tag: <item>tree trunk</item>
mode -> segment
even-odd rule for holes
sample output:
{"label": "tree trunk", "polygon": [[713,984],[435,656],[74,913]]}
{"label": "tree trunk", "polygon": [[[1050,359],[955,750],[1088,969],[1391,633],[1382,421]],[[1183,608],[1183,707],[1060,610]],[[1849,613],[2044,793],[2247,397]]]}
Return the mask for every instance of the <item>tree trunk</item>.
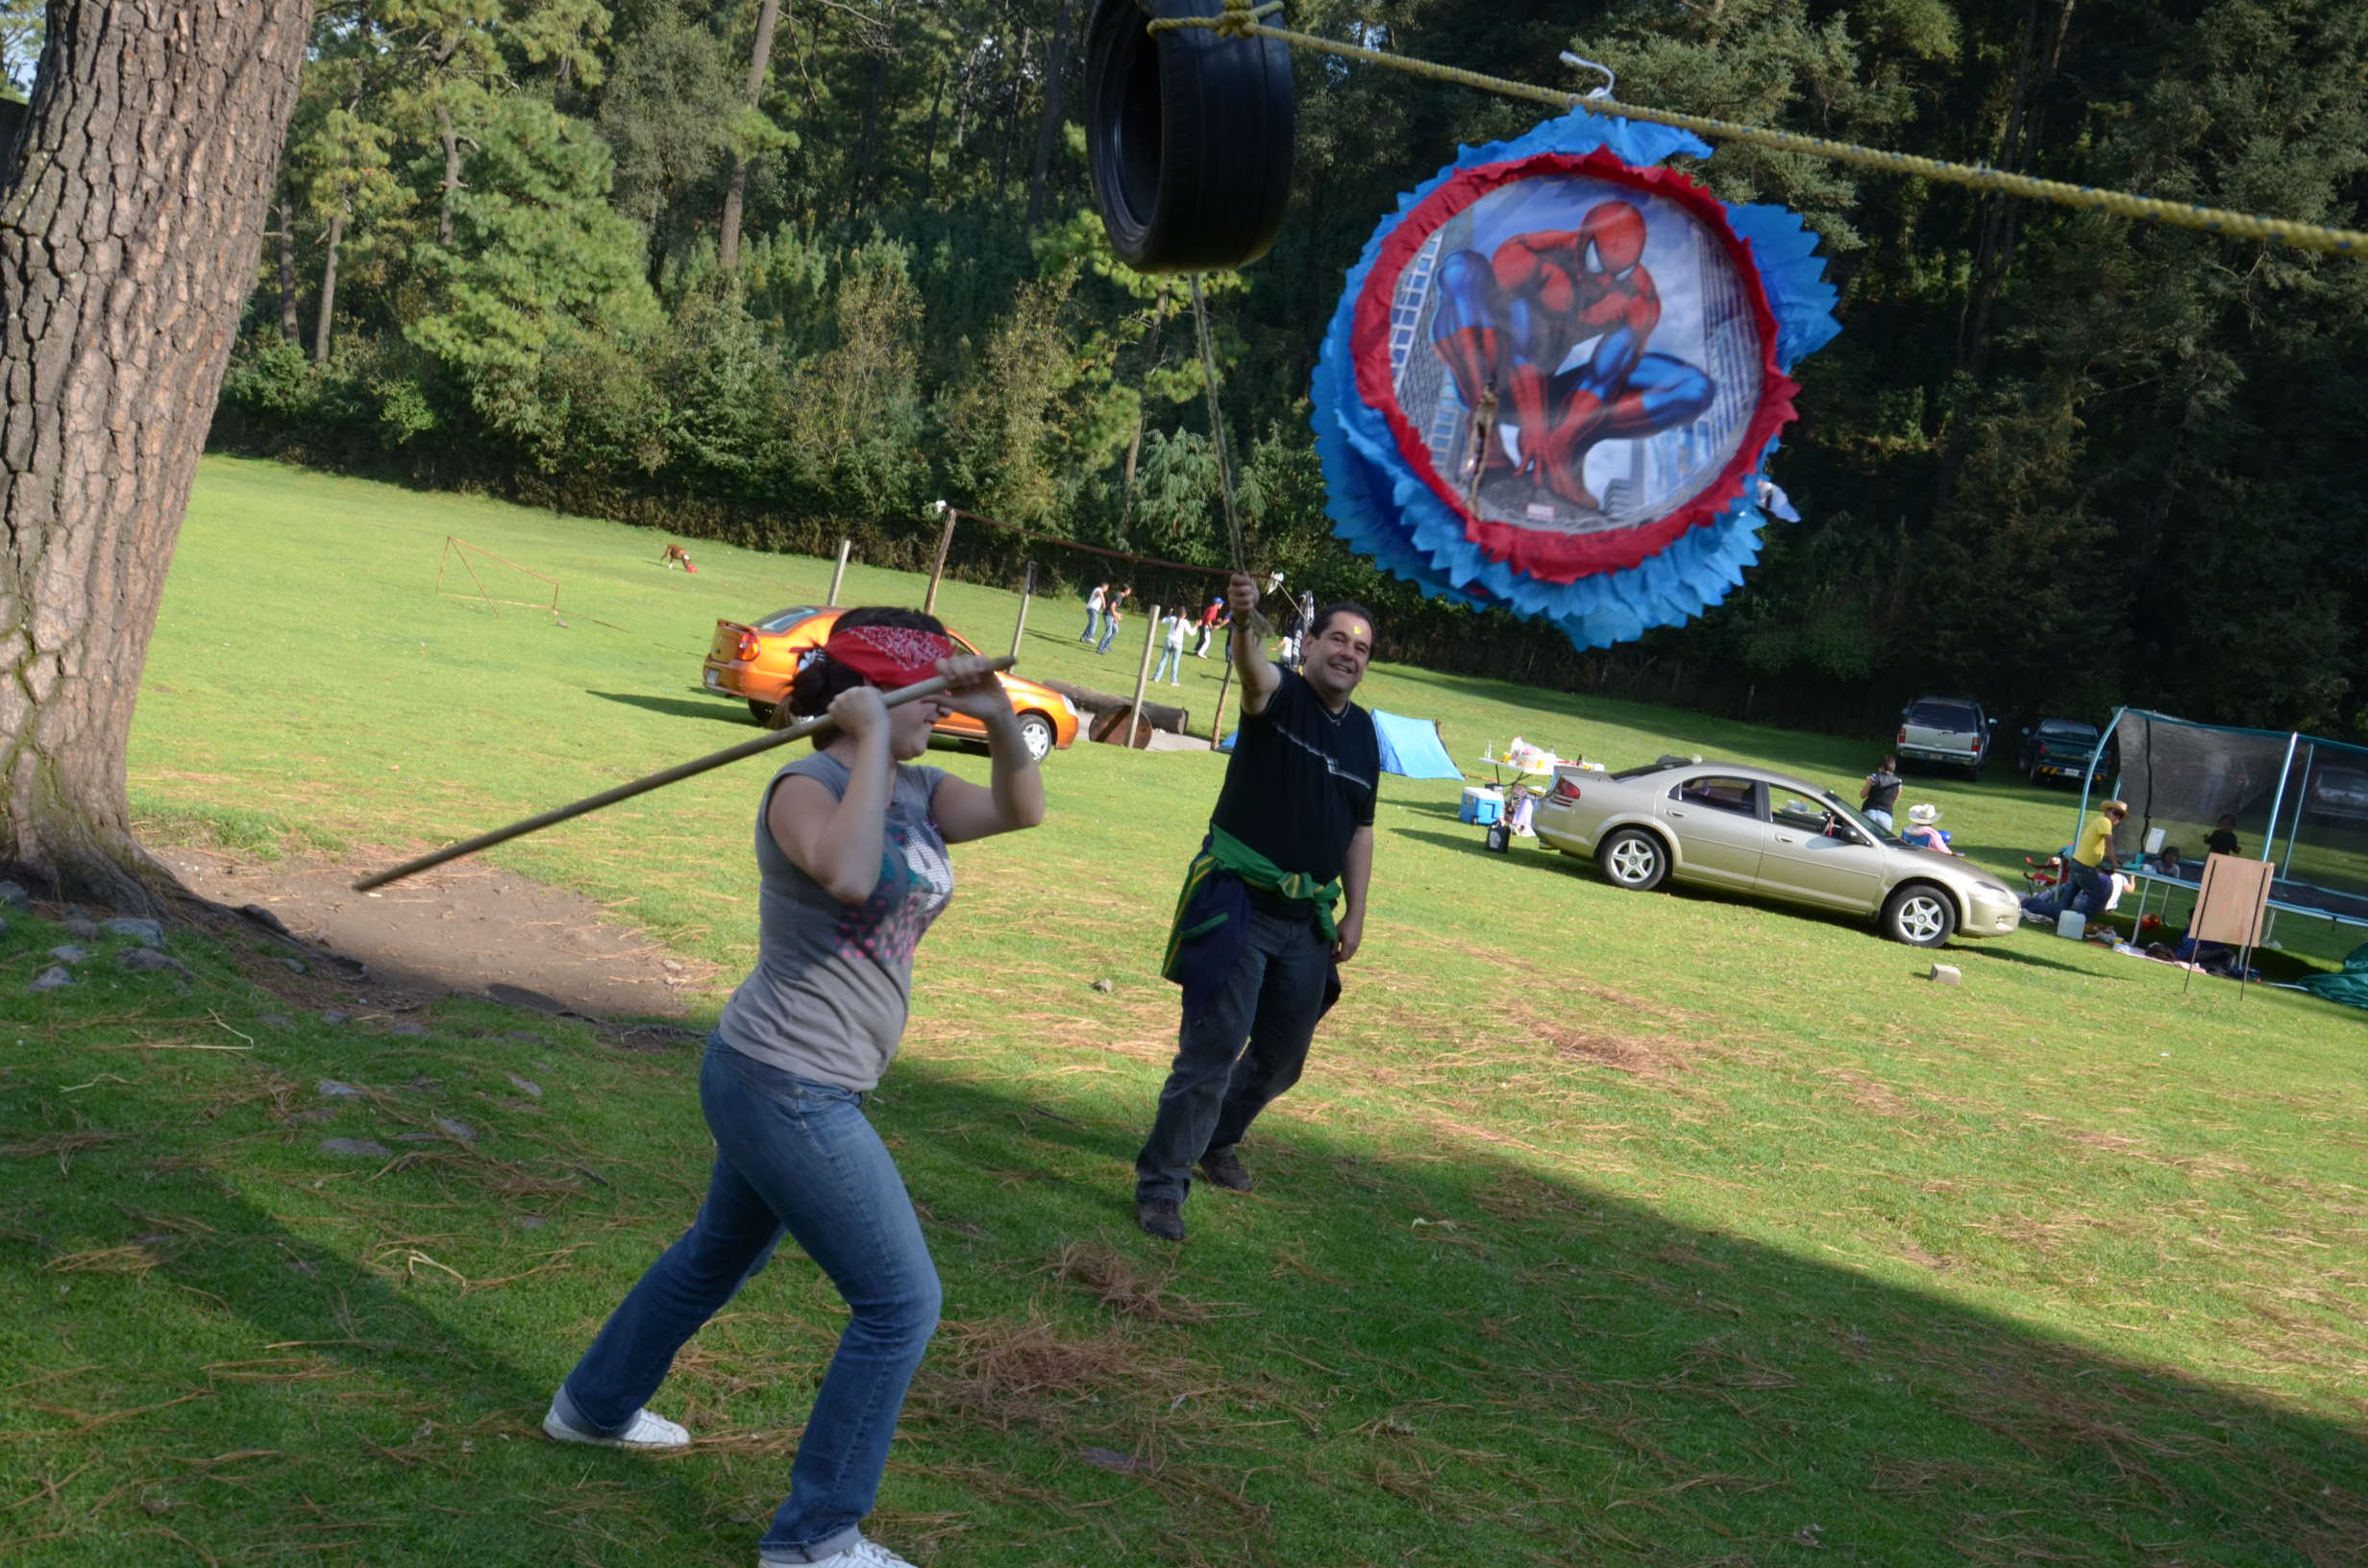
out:
{"label": "tree trunk", "polygon": [[1074,0],[1061,0],[1048,52],[1048,66],[1024,228],[1032,232],[1042,217],[1048,176],[1062,116],[1064,81],[1070,38],[1070,27]]}
{"label": "tree trunk", "polygon": [[444,173],[439,195],[438,244],[449,251],[454,242],[453,200],[456,193],[461,186],[461,158],[458,138],[456,133],[448,105],[438,102],[433,110],[444,157]]}
{"label": "tree trunk", "polygon": [[279,189],[278,264],[281,311],[280,316],[281,331],[287,343],[301,345],[302,332],[299,315],[295,229],[297,210],[292,189],[283,182]]}
{"label": "tree trunk", "polygon": [[919,195],[925,204],[931,199],[933,188],[933,173],[943,100],[950,71],[941,69],[935,86],[926,132]]}
{"label": "tree trunk", "polygon": [[0,175],[0,865],[62,896],[135,911],[160,911],[172,878],[138,847],[129,821],[125,763],[127,736],[163,583],[243,305],[255,280],[268,205],[308,35],[310,0],[50,0],[47,52],[24,130]]}
{"label": "tree trunk", "polygon": [[[724,203],[721,221],[720,268],[727,277],[735,272],[750,160],[744,158],[734,162]],[[745,95],[751,108],[760,108],[779,10],[779,0],[762,0],[757,17]]]}
{"label": "tree trunk", "polygon": [[318,302],[313,356],[315,364],[325,364],[329,357],[339,255],[347,215],[341,208],[332,218],[325,244],[326,252]]}

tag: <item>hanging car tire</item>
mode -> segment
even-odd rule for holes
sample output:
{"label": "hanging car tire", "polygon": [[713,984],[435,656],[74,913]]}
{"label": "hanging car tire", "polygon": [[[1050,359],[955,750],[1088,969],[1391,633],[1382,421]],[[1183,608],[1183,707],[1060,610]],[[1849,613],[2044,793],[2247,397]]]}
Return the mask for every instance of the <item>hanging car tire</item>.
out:
{"label": "hanging car tire", "polygon": [[750,698],[747,702],[752,717],[760,727],[772,728],[776,706]]}
{"label": "hanging car tire", "polygon": [[1903,943],[1920,947],[1936,947],[1944,943],[1957,928],[1958,915],[1954,900],[1946,891],[1931,883],[1909,882],[1893,892],[1883,907],[1881,918],[1884,934]]}
{"label": "hanging car tire", "polygon": [[1597,856],[1608,879],[1622,889],[1643,892],[1657,889],[1668,874],[1669,853],[1662,841],[1652,833],[1638,828],[1625,828],[1609,835],[1598,847]]}
{"label": "hanging car tire", "polygon": [[1236,269],[1265,255],[1281,228],[1292,178],[1295,110],[1289,48],[1279,40],[1251,37],[1229,37],[1203,26],[1149,33],[1150,19],[1219,15],[1223,0],[1099,0],[1088,30],[1085,118],[1095,200],[1115,252],[1130,268],[1149,274]]}

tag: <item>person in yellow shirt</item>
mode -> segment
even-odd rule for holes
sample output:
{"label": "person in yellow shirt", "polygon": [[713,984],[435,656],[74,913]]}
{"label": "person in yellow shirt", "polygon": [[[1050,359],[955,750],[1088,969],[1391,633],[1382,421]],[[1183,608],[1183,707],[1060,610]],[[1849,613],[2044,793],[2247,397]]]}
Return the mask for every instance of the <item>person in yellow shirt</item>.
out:
{"label": "person in yellow shirt", "polygon": [[2112,838],[2130,811],[2125,801],[2114,799],[2106,801],[2082,828],[2065,868],[2063,878],[2056,888],[2025,901],[2026,912],[2047,920],[2085,899],[2091,908],[2103,910],[2110,892],[2104,874],[2113,869]]}

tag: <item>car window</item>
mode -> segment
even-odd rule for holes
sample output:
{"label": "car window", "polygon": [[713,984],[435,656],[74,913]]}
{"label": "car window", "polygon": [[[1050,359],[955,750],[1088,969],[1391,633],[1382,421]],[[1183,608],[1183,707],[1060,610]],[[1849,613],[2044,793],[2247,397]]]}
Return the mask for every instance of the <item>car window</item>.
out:
{"label": "car window", "polygon": [[1646,777],[1665,772],[1665,767],[1658,762],[1616,772],[1609,775],[1613,780],[1624,781]]}
{"label": "car window", "polygon": [[2041,722],[2036,731],[2039,736],[2094,743],[2097,733],[2093,726],[2070,722],[2055,721]]}
{"label": "car window", "polygon": [[800,621],[815,615],[817,611],[812,607],[792,607],[767,617],[753,624],[753,629],[766,634],[777,634],[788,629]]}
{"label": "car window", "polygon": [[1907,722],[1920,726],[1953,732],[1976,730],[1980,727],[1973,708],[1953,703],[1936,702],[1916,702],[1910,711]]}
{"label": "car window", "polygon": [[1671,798],[1688,804],[1756,817],[1758,809],[1754,781],[1745,778],[1713,775],[1702,775],[1677,784],[1670,793]]}
{"label": "car window", "polygon": [[1773,809],[1772,818],[1781,823],[1822,836],[1834,819],[1824,806],[1796,796],[1782,796]]}

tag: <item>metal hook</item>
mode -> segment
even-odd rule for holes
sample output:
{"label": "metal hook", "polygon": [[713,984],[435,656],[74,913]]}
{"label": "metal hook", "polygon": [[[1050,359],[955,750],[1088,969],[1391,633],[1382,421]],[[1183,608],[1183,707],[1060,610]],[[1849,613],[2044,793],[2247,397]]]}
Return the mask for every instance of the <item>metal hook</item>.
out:
{"label": "metal hook", "polygon": [[1604,79],[1603,85],[1588,90],[1582,95],[1589,99],[1607,99],[1613,96],[1616,81],[1616,73],[1610,67],[1565,50],[1558,56],[1562,62],[1572,67],[1599,72]]}

